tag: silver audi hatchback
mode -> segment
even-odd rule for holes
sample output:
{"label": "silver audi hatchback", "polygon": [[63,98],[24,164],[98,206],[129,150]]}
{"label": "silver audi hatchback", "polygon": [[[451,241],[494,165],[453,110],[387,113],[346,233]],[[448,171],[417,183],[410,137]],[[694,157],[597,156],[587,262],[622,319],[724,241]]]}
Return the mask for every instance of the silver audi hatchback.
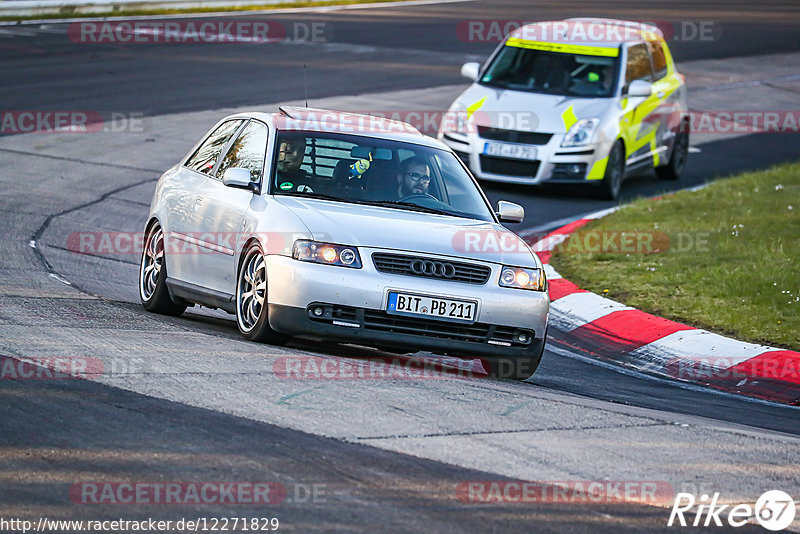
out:
{"label": "silver audi hatchback", "polygon": [[491,375],[523,379],[533,375],[545,346],[549,306],[546,278],[542,264],[526,243],[499,223],[523,221],[522,207],[502,200],[495,212],[462,161],[445,145],[406,124],[368,116],[305,108],[281,107],[279,112],[232,115],[218,122],[182,160],[159,177],[146,226],[139,278],[140,298],[146,310],[176,316],[195,304],[234,313],[238,327],[245,339],[277,344],[302,335],[400,350],[424,350],[465,358],[482,358]]}

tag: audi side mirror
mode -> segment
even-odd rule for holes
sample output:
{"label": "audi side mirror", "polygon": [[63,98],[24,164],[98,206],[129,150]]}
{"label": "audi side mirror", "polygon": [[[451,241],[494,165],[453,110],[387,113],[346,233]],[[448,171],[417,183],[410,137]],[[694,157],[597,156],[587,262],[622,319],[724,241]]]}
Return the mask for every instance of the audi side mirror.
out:
{"label": "audi side mirror", "polygon": [[521,223],[524,218],[524,208],[517,204],[507,201],[499,200],[496,214],[501,222],[516,223]]}
{"label": "audi side mirror", "polygon": [[223,176],[223,183],[225,186],[242,189],[253,190],[255,185],[251,180],[251,173],[249,169],[231,167],[226,170]]}

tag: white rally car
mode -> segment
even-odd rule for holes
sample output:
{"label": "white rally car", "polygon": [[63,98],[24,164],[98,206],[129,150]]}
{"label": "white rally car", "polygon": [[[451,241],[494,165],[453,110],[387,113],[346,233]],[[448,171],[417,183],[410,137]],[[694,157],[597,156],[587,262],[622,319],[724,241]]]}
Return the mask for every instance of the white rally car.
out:
{"label": "white rally car", "polygon": [[477,63],[466,63],[460,72],[475,82],[452,103],[449,116],[457,119],[443,121],[438,137],[461,157],[479,179],[524,184],[557,183],[586,183],[596,185],[604,197],[616,199],[625,176],[652,166],[659,178],[678,180],[686,164],[689,144],[687,92],[683,76],[679,74],[660,30],[654,26],[618,20],[581,18],[528,24],[509,34],[482,67]]}

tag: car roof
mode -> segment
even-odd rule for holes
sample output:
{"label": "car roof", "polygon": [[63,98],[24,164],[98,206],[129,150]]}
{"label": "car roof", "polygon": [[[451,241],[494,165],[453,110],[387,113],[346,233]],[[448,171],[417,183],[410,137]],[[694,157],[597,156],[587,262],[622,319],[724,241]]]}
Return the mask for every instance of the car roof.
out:
{"label": "car roof", "polygon": [[545,21],[529,24],[521,27],[511,33],[508,38],[553,43],[575,43],[608,48],[615,48],[624,43],[657,40],[663,40],[663,34],[659,28],[653,25],[637,22],[606,18],[579,17],[555,21]]}
{"label": "car roof", "polygon": [[407,123],[382,117],[392,112],[371,115],[325,109],[289,106],[280,106],[278,112],[274,113],[261,112],[241,113],[228,118],[254,118],[270,124],[278,131],[308,131],[326,133],[339,133],[391,140],[443,149],[449,151],[448,147],[436,139],[423,134],[413,126]]}

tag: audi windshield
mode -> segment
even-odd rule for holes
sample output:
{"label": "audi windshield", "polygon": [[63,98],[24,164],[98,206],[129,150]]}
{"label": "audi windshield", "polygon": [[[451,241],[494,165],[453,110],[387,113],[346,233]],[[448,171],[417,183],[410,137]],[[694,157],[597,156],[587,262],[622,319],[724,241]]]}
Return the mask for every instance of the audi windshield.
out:
{"label": "audi windshield", "polygon": [[470,218],[494,222],[493,213],[474,180],[454,154],[437,148],[377,138],[331,133],[283,131],[278,133],[270,190],[272,194],[325,199]]}

